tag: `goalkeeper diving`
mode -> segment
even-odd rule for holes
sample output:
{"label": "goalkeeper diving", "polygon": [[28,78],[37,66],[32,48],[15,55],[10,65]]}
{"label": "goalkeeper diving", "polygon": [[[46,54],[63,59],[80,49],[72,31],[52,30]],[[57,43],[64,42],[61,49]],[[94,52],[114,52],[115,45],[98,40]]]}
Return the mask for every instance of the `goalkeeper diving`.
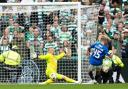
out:
{"label": "goalkeeper diving", "polygon": [[65,53],[61,48],[60,53],[59,55],[54,55],[55,50],[53,49],[55,48],[48,48],[48,53],[46,55],[42,55],[42,54],[38,56],[38,59],[41,60],[46,60],[47,65],[46,72],[45,70],[46,74],[46,75],[48,78],[49,79],[44,82],[40,83],[41,84],[48,84],[52,83],[56,81],[56,79],[62,80],[62,79],[66,81],[66,82],[73,83],[77,83],[79,82],[74,80],[70,78],[68,78],[68,77],[61,74],[58,74],[57,71],[57,61],[61,59],[65,56]]}

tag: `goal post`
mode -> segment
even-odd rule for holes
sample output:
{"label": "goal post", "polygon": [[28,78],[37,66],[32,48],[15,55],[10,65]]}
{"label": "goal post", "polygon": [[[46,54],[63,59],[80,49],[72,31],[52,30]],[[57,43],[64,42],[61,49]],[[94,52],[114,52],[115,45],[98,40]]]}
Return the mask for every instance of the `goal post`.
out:
{"label": "goal post", "polygon": [[[86,56],[85,55],[86,50],[89,45],[95,42],[97,34],[97,24],[98,6],[93,5],[91,6],[82,6],[80,2],[48,2],[44,3],[0,3],[0,54],[8,50],[10,50],[10,46],[16,45],[19,47],[18,52],[20,53],[21,57],[21,63],[20,65],[21,69],[17,71],[20,73],[20,77],[16,78],[17,77],[16,74],[17,76],[16,70],[14,73],[7,70],[5,73],[4,67],[6,67],[4,63],[0,63],[1,68],[0,69],[0,83],[8,83],[12,82],[19,83],[33,83],[44,82],[47,78],[46,74],[45,73],[46,65],[46,61],[41,61],[37,59],[32,61],[31,56],[33,52],[35,52],[39,54],[42,53],[42,54],[46,54],[49,47],[53,47],[55,50],[55,54],[59,54],[59,49],[63,48],[68,51],[67,54],[68,56],[63,58],[63,59],[58,61],[58,73],[65,75],[76,80],[80,82],[85,83],[90,80],[89,76],[88,75],[88,60]],[[62,29],[68,29],[67,32],[63,32]],[[66,83],[63,81],[57,81],[57,83]],[[39,35],[39,38],[35,38],[34,35]],[[52,40],[51,42],[48,40]]]}
{"label": "goal post", "polygon": [[77,51],[78,55],[78,81],[81,82],[82,82],[81,75],[81,5],[82,4],[78,3],[78,31],[77,29],[78,35],[77,34],[78,40],[78,53]]}
{"label": "goal post", "polygon": [[[32,54],[35,52],[39,54],[46,54],[48,49],[48,48],[53,47],[55,50],[55,54],[58,54],[60,49],[63,48],[67,50],[67,54],[68,56],[63,58],[63,59],[58,61],[58,73],[65,75],[78,81],[81,81],[81,28],[81,6],[80,2],[50,2],[45,3],[0,3],[0,8],[1,6],[0,12],[1,28],[0,28],[2,33],[0,37],[1,39],[1,43],[0,52],[2,53],[8,50],[10,50],[10,46],[17,45],[19,49],[18,50],[21,56],[21,66],[20,64],[21,69],[17,71],[13,72],[12,71],[4,69],[5,66],[11,67],[9,66],[12,64],[8,65],[3,62],[2,67],[0,71],[0,82],[7,83],[13,82],[17,83],[36,83],[46,81],[47,77],[45,73],[46,65],[46,61],[34,60],[31,59]],[[56,81],[60,83],[65,81]],[[20,73],[18,76],[18,79],[16,75]],[[6,70],[6,72],[2,72],[5,71]]]}
{"label": "goal post", "polygon": [[91,80],[88,74],[89,64],[89,59],[85,54],[87,50],[87,48],[91,45],[89,44],[93,44],[96,40],[97,36],[97,27],[98,17],[97,19],[99,7],[98,5],[90,5],[92,6],[88,5],[84,5],[86,6],[81,6],[81,75],[82,83],[86,83]]}

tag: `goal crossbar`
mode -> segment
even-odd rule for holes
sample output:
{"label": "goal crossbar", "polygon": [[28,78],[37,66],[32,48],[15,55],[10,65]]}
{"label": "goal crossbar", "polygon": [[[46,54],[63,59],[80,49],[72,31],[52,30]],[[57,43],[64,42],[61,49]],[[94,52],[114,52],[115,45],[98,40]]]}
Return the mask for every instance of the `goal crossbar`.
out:
{"label": "goal crossbar", "polygon": [[44,5],[49,6],[53,5],[52,6],[58,5],[62,6],[60,5],[72,5],[70,4],[75,5],[77,5],[81,2],[47,2],[45,3],[0,3],[0,6],[40,6],[41,5],[46,6]]}

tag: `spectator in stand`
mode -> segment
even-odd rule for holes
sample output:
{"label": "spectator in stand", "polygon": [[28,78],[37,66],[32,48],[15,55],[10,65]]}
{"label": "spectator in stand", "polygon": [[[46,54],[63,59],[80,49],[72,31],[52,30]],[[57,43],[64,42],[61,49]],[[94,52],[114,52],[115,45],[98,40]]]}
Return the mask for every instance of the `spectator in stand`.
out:
{"label": "spectator in stand", "polygon": [[47,39],[46,43],[44,45],[44,52],[47,53],[49,47],[50,48],[54,48],[55,50],[55,52],[56,54],[59,49],[59,47],[56,41],[55,43],[54,40],[52,37],[53,36],[49,36]]}
{"label": "spectator in stand", "polygon": [[36,27],[34,27],[33,30],[33,36],[29,38],[29,40],[27,42],[27,46],[30,50],[30,54],[32,55],[36,52],[39,53],[43,53],[43,49],[42,51],[43,45],[43,40],[39,32],[39,29]]}
{"label": "spectator in stand", "polygon": [[46,31],[45,38],[44,36],[45,40],[46,41],[49,36],[52,36],[53,38],[53,33],[52,35],[51,31]]}
{"label": "spectator in stand", "polygon": [[107,23],[112,24],[112,21],[111,16],[108,10],[106,10],[105,13],[105,21],[103,23],[104,28],[105,27]]}
{"label": "spectator in stand", "polygon": [[113,20],[118,16],[116,14],[121,10],[115,6],[116,7],[111,8],[110,12],[111,10],[111,14]]}
{"label": "spectator in stand", "polygon": [[128,58],[128,54],[127,56],[128,52],[128,28],[124,30],[123,33],[123,38],[122,51],[122,58]]}
{"label": "spectator in stand", "polygon": [[46,31],[50,31],[51,29],[51,24],[47,24],[46,29]]}
{"label": "spectator in stand", "polygon": [[60,28],[58,21],[54,21],[52,28],[51,26],[51,31],[54,36],[55,36],[55,40],[58,39],[59,34],[61,30],[61,26]]}
{"label": "spectator in stand", "polygon": [[[3,18],[3,14],[1,17],[1,22],[0,26],[1,24],[1,30],[3,34],[7,26],[9,26],[8,20],[6,20]],[[5,17],[6,17],[6,16],[5,15]]]}
{"label": "spectator in stand", "polygon": [[120,10],[117,14],[116,18],[115,18],[113,23],[117,26],[118,23],[123,23],[124,21],[124,19],[121,11]]}
{"label": "spectator in stand", "polygon": [[111,25],[112,24],[107,23],[106,29],[105,27],[104,30],[108,37],[111,39],[113,38],[113,34],[114,30]]}
{"label": "spectator in stand", "polygon": [[98,22],[101,26],[102,25],[105,19],[105,13],[104,8],[105,10],[105,5],[100,5],[100,8],[98,18]]}
{"label": "spectator in stand", "polygon": [[5,35],[6,33],[8,37],[9,36],[10,41],[9,39],[10,43],[11,41],[12,40],[14,35],[14,31],[16,31],[21,34],[19,35],[22,35],[22,38],[24,36],[24,32],[22,31],[24,31],[24,27],[19,25],[17,22],[14,22],[14,24],[9,26],[5,29]]}
{"label": "spectator in stand", "polygon": [[28,53],[27,55],[28,51],[28,48],[27,50],[25,39],[23,34],[22,36],[19,32],[15,31],[14,30],[14,35],[13,39],[10,43],[10,46],[15,45],[17,45],[19,49],[18,50],[19,54],[20,54],[22,59],[27,58],[28,58]]}
{"label": "spectator in stand", "polygon": [[9,50],[10,49],[9,44],[9,39],[8,38],[3,36],[0,41],[0,53],[2,53]]}
{"label": "spectator in stand", "polygon": [[91,12],[89,15],[88,13],[88,22],[86,24],[86,29],[88,30],[95,31],[93,30],[97,27],[96,24],[97,19],[95,22],[95,18],[93,14],[92,16]]}
{"label": "spectator in stand", "polygon": [[53,35],[51,31],[51,24],[47,24],[46,26],[46,30],[42,32],[44,33],[42,33],[43,35],[43,39],[46,40],[48,40],[46,39],[50,36],[54,36]]}
{"label": "spectator in stand", "polygon": [[30,27],[28,31],[26,32],[25,33],[25,40],[28,41],[29,41],[30,38],[32,38],[34,34],[33,35],[34,30],[33,27]]}
{"label": "spectator in stand", "polygon": [[[122,37],[122,34],[121,34],[124,30],[124,24],[121,22],[119,22],[117,26],[117,31],[119,31],[120,35],[120,37]],[[119,39],[122,40],[121,38]]]}
{"label": "spectator in stand", "polygon": [[10,18],[9,21],[9,25],[5,30],[5,31],[8,35],[11,34],[12,30],[14,30],[14,19]]}
{"label": "spectator in stand", "polygon": [[113,54],[121,58],[122,58],[121,55],[121,48],[120,37],[120,33],[117,31],[115,31],[113,37],[112,44],[112,48]]}
{"label": "spectator in stand", "polygon": [[123,15],[125,19],[125,22],[128,22],[128,2],[125,2],[124,5],[124,11]]}
{"label": "spectator in stand", "polygon": [[61,29],[61,32],[59,34],[59,39],[60,43],[64,43],[64,41],[68,41],[71,42],[72,40],[72,36],[70,32],[69,32],[67,27],[64,25],[63,25]]}
{"label": "spectator in stand", "polygon": [[[121,53],[122,39],[122,35],[123,27],[123,23],[118,23],[117,28],[117,29],[112,30],[112,29],[107,32],[107,30],[106,31],[107,35],[112,39],[112,49],[113,53],[121,58],[123,57],[121,57]],[[107,28],[110,26],[108,24]]]}
{"label": "spectator in stand", "polygon": [[13,26],[15,21],[13,20],[15,19],[11,18],[9,20],[9,26]]}
{"label": "spectator in stand", "polygon": [[113,7],[117,7],[121,9],[122,9],[122,0],[111,0],[112,2]]}

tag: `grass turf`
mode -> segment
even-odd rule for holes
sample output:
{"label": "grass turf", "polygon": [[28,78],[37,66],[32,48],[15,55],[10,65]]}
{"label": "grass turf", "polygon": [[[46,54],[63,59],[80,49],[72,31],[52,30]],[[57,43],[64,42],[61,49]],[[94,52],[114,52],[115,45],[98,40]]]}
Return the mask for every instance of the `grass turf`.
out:
{"label": "grass turf", "polygon": [[128,89],[128,84],[98,84],[94,85],[90,84],[89,85],[85,84],[57,84],[45,85],[31,84],[0,84],[0,89]]}

